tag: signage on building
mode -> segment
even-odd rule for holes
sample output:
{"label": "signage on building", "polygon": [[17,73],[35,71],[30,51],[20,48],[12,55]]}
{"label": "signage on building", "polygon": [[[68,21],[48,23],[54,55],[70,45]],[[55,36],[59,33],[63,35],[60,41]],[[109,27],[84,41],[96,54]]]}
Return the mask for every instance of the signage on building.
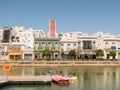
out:
{"label": "signage on building", "polygon": [[116,46],[111,46],[112,51],[113,50],[116,50]]}
{"label": "signage on building", "polygon": [[10,43],[2,43],[1,46],[10,46]]}
{"label": "signage on building", "polygon": [[66,55],[70,53],[68,51],[64,51],[65,56]]}
{"label": "signage on building", "polygon": [[20,50],[8,50],[9,53],[22,53],[24,51]]}

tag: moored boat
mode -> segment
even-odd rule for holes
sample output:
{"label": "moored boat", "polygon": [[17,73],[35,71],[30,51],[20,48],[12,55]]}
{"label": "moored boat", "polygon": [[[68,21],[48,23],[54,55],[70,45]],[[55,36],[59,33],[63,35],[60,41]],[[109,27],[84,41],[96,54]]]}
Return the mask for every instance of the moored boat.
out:
{"label": "moored boat", "polygon": [[70,78],[59,75],[52,75],[51,79],[53,79],[51,80],[61,85],[68,85],[69,83],[69,79]]}
{"label": "moored boat", "polygon": [[74,81],[78,79],[77,78],[76,76],[70,76],[69,79],[70,81]]}
{"label": "moored boat", "polygon": [[50,72],[42,74],[44,76],[50,76],[54,75]]}

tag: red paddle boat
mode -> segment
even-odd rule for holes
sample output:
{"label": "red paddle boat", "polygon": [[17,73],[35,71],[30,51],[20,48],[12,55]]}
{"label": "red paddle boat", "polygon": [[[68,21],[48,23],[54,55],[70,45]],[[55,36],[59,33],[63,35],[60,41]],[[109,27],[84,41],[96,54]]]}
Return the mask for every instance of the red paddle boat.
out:
{"label": "red paddle boat", "polygon": [[61,85],[68,85],[69,83],[69,79],[70,78],[59,75],[52,75],[51,79],[53,79],[51,80]]}

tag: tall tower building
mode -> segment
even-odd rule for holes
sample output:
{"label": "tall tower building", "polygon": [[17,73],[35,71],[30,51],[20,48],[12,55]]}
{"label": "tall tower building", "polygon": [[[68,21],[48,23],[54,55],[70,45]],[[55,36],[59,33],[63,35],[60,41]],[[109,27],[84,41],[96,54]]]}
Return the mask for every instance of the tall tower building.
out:
{"label": "tall tower building", "polygon": [[51,37],[55,37],[56,33],[56,20],[49,20],[49,29],[48,36]]}

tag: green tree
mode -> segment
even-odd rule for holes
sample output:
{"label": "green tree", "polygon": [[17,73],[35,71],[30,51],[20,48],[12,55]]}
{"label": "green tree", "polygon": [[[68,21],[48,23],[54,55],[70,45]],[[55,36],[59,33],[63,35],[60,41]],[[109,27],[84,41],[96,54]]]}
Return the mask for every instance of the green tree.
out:
{"label": "green tree", "polygon": [[46,49],[45,51],[44,49],[43,56],[46,56],[46,59],[51,59],[49,58],[51,55],[51,51],[48,49]]}
{"label": "green tree", "polygon": [[114,50],[110,51],[109,55],[112,56],[112,59],[115,59],[116,53],[116,51],[112,51]]}
{"label": "green tree", "polygon": [[77,51],[75,56],[77,57],[78,60],[79,54]]}
{"label": "green tree", "polygon": [[79,55],[80,54],[76,52],[76,56],[78,57]]}
{"label": "green tree", "polygon": [[76,51],[74,50],[70,50],[69,53],[70,56],[72,56],[72,58],[76,57]]}
{"label": "green tree", "polygon": [[99,59],[103,59],[101,58],[105,55],[104,54],[103,50],[100,49],[96,51],[96,55]]}

